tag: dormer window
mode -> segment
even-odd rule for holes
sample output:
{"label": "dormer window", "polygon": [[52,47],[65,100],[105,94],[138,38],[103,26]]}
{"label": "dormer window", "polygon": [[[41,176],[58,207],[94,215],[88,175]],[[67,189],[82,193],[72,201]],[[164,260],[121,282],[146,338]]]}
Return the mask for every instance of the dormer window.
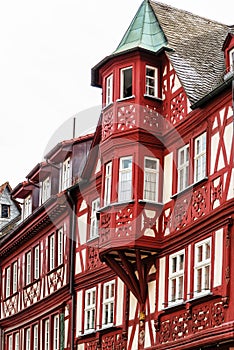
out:
{"label": "dormer window", "polygon": [[132,96],[132,67],[126,67],[128,68],[121,69],[121,73],[120,96],[121,99],[127,98]]}
{"label": "dormer window", "polygon": [[1,207],[1,218],[5,218],[6,219],[10,218],[10,205],[2,204],[0,205]]}
{"label": "dormer window", "polygon": [[113,101],[113,74],[111,74],[111,75],[107,77],[106,82],[106,105],[108,105],[112,103]]}
{"label": "dormer window", "polygon": [[32,196],[30,195],[28,196],[24,199],[23,210],[23,219],[26,219],[32,212]]}
{"label": "dormer window", "polygon": [[61,177],[61,190],[64,190],[71,186],[71,160],[69,156],[62,164],[62,167],[61,172],[62,170]]}
{"label": "dormer window", "polygon": [[45,201],[49,199],[50,195],[51,189],[50,177],[48,177],[42,182],[41,187],[41,203],[42,205]]}
{"label": "dormer window", "polygon": [[146,80],[145,93],[147,96],[154,97],[158,97],[158,89],[157,85],[158,81],[158,72],[157,68],[150,66],[147,65],[146,68]]}
{"label": "dormer window", "polygon": [[232,48],[229,52],[229,71],[232,72],[234,71],[233,64],[233,58],[234,52],[234,48]]}

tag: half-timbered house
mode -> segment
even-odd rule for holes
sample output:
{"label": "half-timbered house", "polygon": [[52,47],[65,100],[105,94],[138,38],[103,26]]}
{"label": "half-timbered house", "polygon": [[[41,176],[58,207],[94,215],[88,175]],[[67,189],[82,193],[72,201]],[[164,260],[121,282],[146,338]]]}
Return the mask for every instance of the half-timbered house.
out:
{"label": "half-timbered house", "polygon": [[61,349],[94,350],[191,349],[234,350],[234,298],[232,294],[234,263],[232,257],[234,249],[233,207],[234,201],[233,76],[234,26],[228,26],[152,0],[144,0],[115,51],[92,68],[92,85],[102,89],[102,111],[94,134],[61,142],[46,155],[44,162],[37,165],[30,173],[11,193],[14,198],[22,201],[22,222],[0,241],[1,273],[1,345],[3,350],[34,349],[56,350]]}

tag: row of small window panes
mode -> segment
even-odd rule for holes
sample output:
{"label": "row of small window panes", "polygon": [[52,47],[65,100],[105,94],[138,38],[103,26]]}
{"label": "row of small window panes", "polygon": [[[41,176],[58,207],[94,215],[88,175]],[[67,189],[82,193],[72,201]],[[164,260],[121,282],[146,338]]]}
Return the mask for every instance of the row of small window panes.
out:
{"label": "row of small window panes", "polygon": [[[63,229],[61,228],[56,232],[49,236],[49,271],[59,266],[63,263],[64,249],[64,240]],[[36,245],[34,248],[25,254],[25,286],[40,278],[40,246]],[[10,266],[5,269],[6,289],[5,296],[6,298],[13,294],[17,292],[18,286],[18,262],[16,261]]]}
{"label": "row of small window panes", "polygon": [[[196,244],[195,245],[195,252],[194,275],[194,296],[198,296],[207,292],[210,290],[210,276],[211,254],[211,240],[210,238]],[[183,301],[184,297],[184,274],[185,270],[184,268],[185,254],[184,250],[169,256],[169,305],[174,303]]]}
{"label": "row of small window panes", "polygon": [[[158,188],[159,166],[159,159],[149,157],[145,157],[144,170],[144,194],[143,199],[146,200],[157,202],[158,198]],[[132,198],[132,156],[120,158],[119,174],[118,197],[119,202],[131,200]],[[110,204],[111,198],[111,192],[112,170],[112,162],[106,163],[105,172],[104,205]]]}
{"label": "row of small window panes", "polygon": [[[39,350],[41,343],[39,337],[39,324],[35,324],[30,327],[23,329],[23,337],[20,337],[20,333],[19,331],[12,333],[14,334],[7,335],[7,350],[18,350],[22,349],[23,344],[20,344],[20,340],[24,342],[24,349],[29,350],[33,348],[35,350]],[[43,349],[48,350],[50,349],[51,340],[53,345],[53,350],[59,350],[60,346],[59,336],[60,328],[60,319],[59,315],[54,315],[51,319],[47,319],[43,321],[42,325],[43,331],[43,339],[44,345]]]}
{"label": "row of small window panes", "polygon": [[[145,94],[152,97],[158,97],[158,70],[156,67],[146,66],[145,79]],[[120,98],[122,99],[126,98],[131,97],[133,93],[132,82],[132,75],[133,75],[132,71],[132,67],[127,67],[122,69],[121,68],[120,79]],[[108,105],[113,102],[113,74],[112,74],[106,78],[106,105]]]}
{"label": "row of small window panes", "polygon": [[[144,192],[143,199],[145,200],[157,202],[158,198],[159,160],[154,158],[146,157],[144,165]],[[124,157],[120,158],[119,177],[119,182],[118,199],[120,202],[130,200],[132,199],[132,157]],[[206,176],[206,133],[204,133],[195,139],[194,169],[195,172],[194,177],[194,182],[198,182]],[[189,185],[189,145],[187,145],[178,150],[178,190],[181,191]],[[110,204],[111,194],[112,163],[110,162],[106,164],[105,180],[104,205]]]}
{"label": "row of small window panes", "polygon": [[[114,311],[115,289],[115,281],[111,281],[103,284],[103,299],[102,303],[103,307],[102,309],[103,313],[102,318],[102,325],[103,327],[112,325],[114,321]],[[97,299],[96,301],[96,286],[95,288],[90,289],[85,292],[85,327],[84,331],[87,332],[94,330],[95,326],[96,308]]]}

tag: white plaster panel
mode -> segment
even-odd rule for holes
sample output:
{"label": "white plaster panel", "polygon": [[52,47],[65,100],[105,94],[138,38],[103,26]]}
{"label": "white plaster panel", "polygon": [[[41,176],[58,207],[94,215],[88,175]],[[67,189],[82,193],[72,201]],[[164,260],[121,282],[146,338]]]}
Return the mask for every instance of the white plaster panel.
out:
{"label": "white plaster panel", "polygon": [[211,176],[214,172],[214,168],[217,155],[217,150],[219,142],[219,135],[217,132],[216,134],[212,136],[211,141],[211,149],[210,166],[210,174]]}
{"label": "white plaster panel", "polygon": [[155,311],[155,305],[156,289],[156,281],[152,281],[148,283],[148,291],[149,299],[150,313],[156,312]]}
{"label": "white plaster panel", "polygon": [[233,137],[233,124],[231,123],[232,124],[227,125],[224,132],[224,141],[226,149],[227,157],[228,161],[230,159],[232,147]]}
{"label": "white plaster panel", "polygon": [[[187,258],[188,263],[187,268],[187,293],[191,292],[190,291],[191,278],[190,274],[191,264],[191,245],[189,245],[188,248],[188,253],[187,251],[188,257],[187,255],[188,260]],[[190,295],[188,293],[187,298],[188,299],[190,299]]]}
{"label": "white plaster panel", "polygon": [[87,229],[87,213],[79,217],[78,218],[78,228],[79,242],[81,245],[86,243]]}
{"label": "white plaster panel", "polygon": [[227,200],[234,198],[234,169],[232,169],[232,173],[231,176],[229,190],[228,188]]}
{"label": "white plaster panel", "polygon": [[164,157],[164,174],[163,193],[163,203],[167,203],[169,201],[172,194],[172,180],[173,158],[173,154],[171,153]]}
{"label": "white plaster panel", "polygon": [[83,291],[78,291],[77,294],[77,309],[76,307],[77,312],[76,331],[76,337],[80,336],[82,331],[82,324],[83,306],[83,300],[82,295],[83,297]]}
{"label": "white plaster panel", "polygon": [[129,319],[132,320],[135,318],[136,309],[137,305],[137,300],[134,295],[130,292],[130,300],[129,315]]}
{"label": "white plaster panel", "polygon": [[123,323],[123,313],[124,295],[124,284],[120,278],[118,278],[117,287],[117,300],[116,317],[116,326],[122,325]]}
{"label": "white plaster panel", "polygon": [[158,309],[159,311],[163,309],[164,309],[164,305],[165,299],[164,301],[165,289],[165,282],[166,264],[166,258],[164,257],[160,259],[159,264],[159,281],[158,304]]}
{"label": "white plaster panel", "polygon": [[214,279],[213,286],[216,287],[221,285],[222,283],[222,277],[223,257],[223,229],[219,229],[221,230],[216,231],[215,238],[215,248],[214,267]]}

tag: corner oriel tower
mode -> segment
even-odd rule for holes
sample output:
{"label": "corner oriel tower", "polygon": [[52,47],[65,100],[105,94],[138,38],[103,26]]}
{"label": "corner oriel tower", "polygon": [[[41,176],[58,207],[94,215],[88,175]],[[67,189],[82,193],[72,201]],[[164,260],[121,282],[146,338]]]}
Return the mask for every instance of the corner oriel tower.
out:
{"label": "corner oriel tower", "polygon": [[100,214],[99,252],[101,259],[107,263],[123,281],[136,298],[139,304],[139,338],[138,349],[144,349],[144,342],[145,306],[148,295],[148,290],[147,286],[151,269],[155,271],[155,257],[161,249],[161,223],[159,219],[162,209],[162,199],[163,156],[165,148],[163,137],[165,125],[162,114],[165,107],[162,100],[162,75],[166,60],[165,51],[170,50],[167,46],[167,39],[148,0],[144,1],[140,7],[119,45],[112,55],[107,57],[92,69],[92,85],[103,88],[102,111],[102,139],[100,144],[103,172],[102,199]]}

